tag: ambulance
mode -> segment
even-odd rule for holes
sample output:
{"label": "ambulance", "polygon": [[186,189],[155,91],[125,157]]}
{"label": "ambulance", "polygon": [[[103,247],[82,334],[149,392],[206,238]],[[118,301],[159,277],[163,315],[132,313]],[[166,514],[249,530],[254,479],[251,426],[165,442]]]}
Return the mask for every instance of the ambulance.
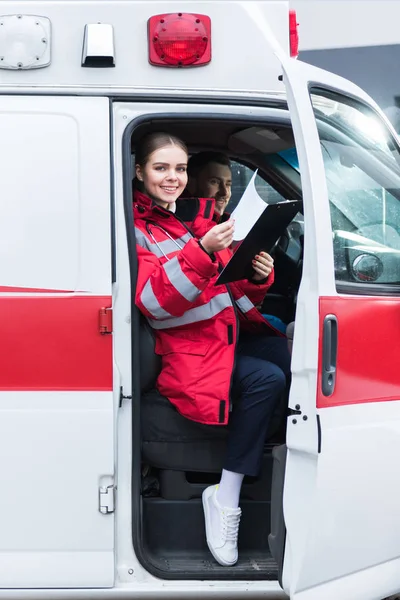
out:
{"label": "ambulance", "polygon": [[[297,60],[297,19],[286,0],[2,0],[0,7],[0,308],[1,330],[0,405],[0,600],[226,599],[381,600],[400,591],[400,233],[400,147],[396,133],[374,101],[354,83]],[[154,387],[160,367],[152,332],[134,305],[137,265],[132,203],[132,183],[136,144],[144,133],[163,130],[185,139],[191,154],[205,149],[225,152],[232,160],[234,174],[258,170],[257,187],[265,202],[298,202],[298,213],[281,234],[274,249],[276,279],[260,310],[287,323],[295,321],[289,403],[266,442],[261,475],[244,481],[238,565],[228,568],[216,564],[206,546],[201,501],[203,487],[217,480],[223,459],[226,430],[222,427],[201,427],[181,417]],[[189,353],[207,352],[207,347],[187,349]]]}

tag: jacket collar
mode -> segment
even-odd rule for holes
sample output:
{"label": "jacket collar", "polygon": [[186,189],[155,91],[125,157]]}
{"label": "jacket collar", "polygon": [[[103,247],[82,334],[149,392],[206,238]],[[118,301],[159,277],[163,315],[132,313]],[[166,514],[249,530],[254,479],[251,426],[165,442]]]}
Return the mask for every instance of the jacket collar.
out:
{"label": "jacket collar", "polygon": [[198,216],[207,219],[212,219],[214,214],[215,200],[208,198],[182,198],[181,196],[173,206],[173,210],[164,209],[158,205],[148,196],[139,190],[135,190],[133,198],[134,211],[138,217],[155,219],[160,216],[166,218],[170,217],[174,212],[183,221],[191,222]]}
{"label": "jacket collar", "polygon": [[171,214],[175,213],[176,207],[175,202],[171,207],[171,209],[166,209],[161,207],[157,204],[149,197],[145,194],[138,190],[135,190],[133,197],[133,206],[135,213],[142,218],[155,218],[160,216],[166,218],[172,215]]}
{"label": "jacket collar", "polygon": [[176,213],[178,217],[187,222],[192,222],[195,218],[200,217],[207,220],[211,220],[213,218],[215,207],[215,200],[211,198],[195,198],[183,197],[181,196],[176,203],[177,208]]}

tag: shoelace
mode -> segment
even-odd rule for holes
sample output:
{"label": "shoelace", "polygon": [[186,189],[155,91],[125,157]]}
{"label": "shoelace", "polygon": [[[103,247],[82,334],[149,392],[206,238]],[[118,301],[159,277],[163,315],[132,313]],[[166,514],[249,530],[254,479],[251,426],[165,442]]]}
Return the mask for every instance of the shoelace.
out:
{"label": "shoelace", "polygon": [[241,509],[237,509],[237,511],[233,512],[226,513],[225,511],[221,511],[221,517],[222,515],[221,524],[222,533],[224,541],[231,541],[235,543],[237,542],[238,533],[240,520],[241,516]]}

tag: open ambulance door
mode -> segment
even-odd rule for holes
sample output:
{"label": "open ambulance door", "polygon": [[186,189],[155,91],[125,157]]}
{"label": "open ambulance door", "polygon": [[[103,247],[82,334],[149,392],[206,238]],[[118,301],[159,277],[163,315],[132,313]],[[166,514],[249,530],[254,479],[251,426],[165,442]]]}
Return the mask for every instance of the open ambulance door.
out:
{"label": "open ambulance door", "polygon": [[280,550],[283,557],[280,575],[283,588],[293,600],[380,600],[400,590],[400,501],[399,497],[400,423],[400,156],[396,134],[374,102],[358,87],[343,79],[292,59],[284,59],[282,63],[296,145],[304,199],[305,241],[303,276],[298,298],[292,363],[293,379],[290,396],[283,497],[283,514],[287,535]]}

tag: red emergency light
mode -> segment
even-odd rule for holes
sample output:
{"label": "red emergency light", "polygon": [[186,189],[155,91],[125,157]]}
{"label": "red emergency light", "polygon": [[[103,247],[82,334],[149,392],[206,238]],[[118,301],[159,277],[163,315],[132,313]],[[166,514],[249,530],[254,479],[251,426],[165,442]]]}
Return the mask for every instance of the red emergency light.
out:
{"label": "red emergency light", "polygon": [[149,62],[154,66],[177,67],[202,66],[211,62],[211,19],[205,15],[186,13],[171,13],[152,16],[148,21]]}
{"label": "red emergency light", "polygon": [[297,17],[295,10],[289,10],[289,24],[290,46],[290,56],[296,58],[298,57],[299,53],[299,39]]}

